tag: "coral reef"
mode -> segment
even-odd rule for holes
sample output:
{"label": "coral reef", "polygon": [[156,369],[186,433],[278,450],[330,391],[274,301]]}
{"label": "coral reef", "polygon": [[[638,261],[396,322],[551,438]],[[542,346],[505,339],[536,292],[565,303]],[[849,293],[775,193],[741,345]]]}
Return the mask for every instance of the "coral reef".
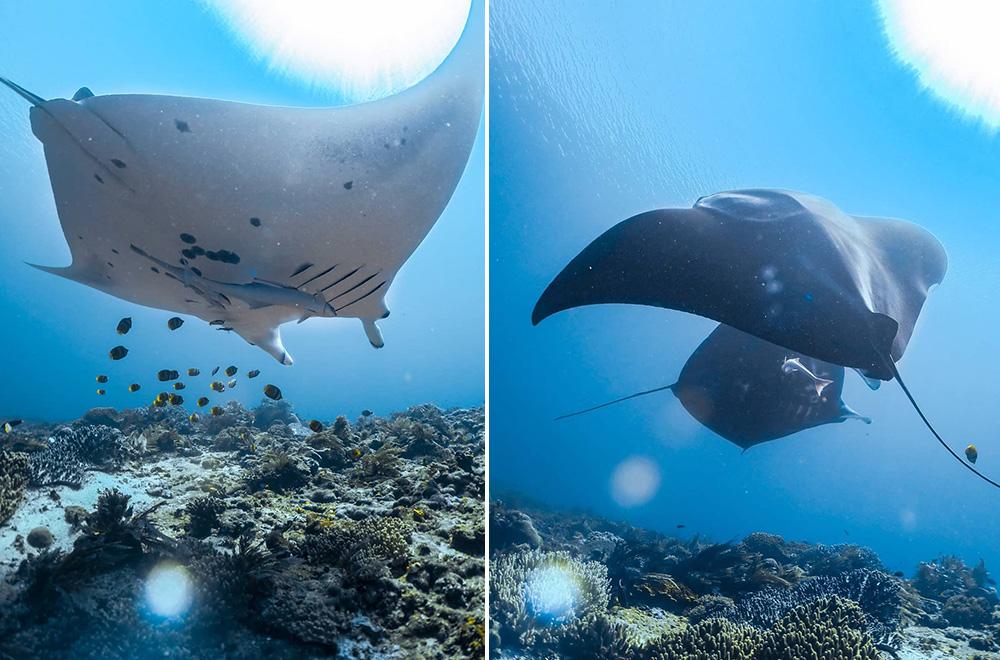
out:
{"label": "coral reef", "polygon": [[[855,660],[932,657],[987,658],[1000,646],[1000,603],[983,561],[971,567],[950,556],[920,565],[913,580],[889,573],[872,550],[851,544],[828,546],[787,540],[761,531],[734,542],[712,543],[698,537],[677,538],[590,515],[547,510],[536,505],[507,501],[491,502],[491,654],[499,658],[534,657],[711,660],[731,658],[757,660],[832,658]],[[553,557],[571,578],[555,580],[550,574],[532,585],[533,572],[548,559]],[[581,574],[602,576],[600,598],[584,598],[574,584],[586,583]],[[531,607],[530,599],[545,605]]]}
{"label": "coral reef", "polygon": [[[9,517],[0,558],[9,570],[0,585],[0,657],[276,657],[481,657],[485,651],[484,586],[484,425],[482,409],[439,410],[431,405],[386,417],[339,418],[319,433],[310,433],[284,400],[249,411],[231,402],[222,413],[193,420],[172,407],[125,411],[97,409],[68,425],[28,424],[0,439],[0,511]],[[169,616],[158,612],[149,590],[157,570],[177,571],[191,586],[186,612]]]}

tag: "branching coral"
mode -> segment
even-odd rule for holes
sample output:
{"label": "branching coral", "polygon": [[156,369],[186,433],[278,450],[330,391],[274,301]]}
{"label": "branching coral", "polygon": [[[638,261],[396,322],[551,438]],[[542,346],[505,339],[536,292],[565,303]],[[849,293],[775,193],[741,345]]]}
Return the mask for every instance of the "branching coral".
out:
{"label": "branching coral", "polygon": [[654,660],[746,660],[754,657],[761,645],[762,633],[751,626],[735,623],[721,619],[707,619],[684,629],[681,633],[660,638],[645,646],[636,649],[633,657]]}
{"label": "branching coral", "polygon": [[836,577],[821,577],[805,580],[792,589],[767,589],[748,596],[731,608],[720,613],[724,617],[735,622],[749,624],[759,628],[770,628],[794,608],[831,596],[836,596],[856,602],[863,615],[865,629],[878,642],[890,647],[898,646],[897,634],[901,601],[899,580],[881,572],[864,569],[858,569]]}
{"label": "branching coral", "polygon": [[491,613],[498,625],[500,637],[504,646],[533,647],[539,644],[552,648],[561,644],[568,634],[579,634],[577,630],[568,625],[578,620],[606,613],[610,599],[610,586],[605,565],[595,562],[581,561],[564,552],[546,552],[531,550],[497,555],[491,565]]}
{"label": "branching coral", "polygon": [[881,655],[866,632],[866,618],[860,607],[852,601],[835,596],[827,596],[793,609],[765,634],[759,651],[754,656],[756,660],[796,660],[800,658],[835,658],[843,660],[880,660]]}
{"label": "branching coral", "polygon": [[296,554],[313,563],[339,566],[358,578],[373,578],[386,568],[399,569],[405,565],[409,557],[409,539],[412,528],[400,518],[374,516],[358,521],[342,521],[329,526],[318,533],[309,535],[296,547]]}
{"label": "branching coral", "polygon": [[142,449],[137,435],[127,436],[117,429],[102,425],[73,428],[64,427],[56,431],[49,440],[48,446],[44,451],[33,454],[30,458],[30,480],[32,485],[39,486],[55,484],[66,484],[77,488],[82,485],[83,473],[87,466],[113,470],[121,468],[126,461],[139,455]]}

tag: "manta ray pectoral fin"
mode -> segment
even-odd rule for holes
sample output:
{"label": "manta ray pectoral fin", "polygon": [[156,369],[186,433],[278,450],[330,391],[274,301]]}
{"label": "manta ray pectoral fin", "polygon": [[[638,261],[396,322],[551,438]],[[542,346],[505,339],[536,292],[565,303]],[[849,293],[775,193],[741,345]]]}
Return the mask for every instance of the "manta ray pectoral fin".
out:
{"label": "manta ray pectoral fin", "polygon": [[46,102],[45,100],[20,86],[7,78],[0,77],[0,83],[6,86],[33,105],[38,106]]}
{"label": "manta ray pectoral fin", "polygon": [[384,345],[384,340],[381,332],[374,320],[366,319],[362,319],[364,330],[369,341],[374,348],[382,348]]}
{"label": "manta ray pectoral fin", "polygon": [[874,391],[879,389],[881,385],[882,381],[878,379],[867,376],[862,370],[858,369],[854,369],[856,373],[860,376],[869,388]]}
{"label": "manta ray pectoral fin", "polygon": [[44,272],[58,276],[78,283],[89,284],[100,279],[85,269],[80,267],[76,263],[66,267],[57,267],[40,265],[26,262],[28,266]]}
{"label": "manta ray pectoral fin", "polygon": [[871,424],[872,420],[870,417],[862,415],[851,408],[846,403],[842,403],[841,408],[841,417],[839,421],[844,421],[850,419],[855,419],[867,424]]}
{"label": "manta ray pectoral fin", "polygon": [[292,365],[294,361],[285,348],[280,334],[280,330],[277,326],[260,324],[252,324],[232,322],[231,326],[234,331],[249,343],[262,349],[282,364],[288,366]]}

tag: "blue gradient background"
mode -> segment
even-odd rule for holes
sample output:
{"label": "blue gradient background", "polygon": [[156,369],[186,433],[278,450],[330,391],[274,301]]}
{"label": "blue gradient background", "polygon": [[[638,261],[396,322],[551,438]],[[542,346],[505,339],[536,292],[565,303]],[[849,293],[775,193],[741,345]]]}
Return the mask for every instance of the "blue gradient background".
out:
{"label": "blue gradient background", "polygon": [[[3,348],[4,386],[0,395],[0,415],[33,419],[73,418],[94,405],[128,406],[146,403],[155,391],[153,377],[158,369],[238,365],[243,373],[255,367],[264,372],[251,389],[245,381],[230,394],[247,405],[259,402],[264,381],[276,383],[301,414],[325,419],[340,413],[355,415],[366,407],[383,414],[428,401],[443,406],[482,404],[484,393],[484,145],[480,134],[460,186],[438,224],[399,274],[387,298],[393,316],[381,323],[387,346],[378,352],[370,347],[357,320],[318,319],[283,327],[284,342],[297,364],[286,369],[239,338],[192,319],[177,333],[169,333],[164,324],[170,313],[138,307],[74,283],[28,268],[24,262],[63,266],[71,260],[57,218],[40,143],[31,135],[26,102],[4,89],[0,91],[0,220],[4,248],[0,262],[0,344]],[[96,93],[158,93],[210,97],[273,105],[316,106],[343,104],[335,93],[313,89],[274,75],[243,48],[217,16],[198,2],[113,0],[93,3],[53,0],[39,3],[1,2],[0,72],[43,97],[70,97],[78,87],[87,85]],[[123,342],[132,351],[127,359],[111,365],[106,352],[120,341],[114,330],[119,318],[130,314],[136,324]],[[96,397],[94,376],[101,371],[111,376],[107,397]],[[133,396],[124,389],[134,378],[147,387]]]}
{"label": "blue gradient background", "polygon": [[[746,454],[691,421],[667,392],[565,422],[552,422],[555,415],[631,392],[673,382],[684,361],[715,325],[708,320],[661,309],[621,306],[591,307],[563,312],[532,328],[529,315],[538,295],[569,259],[608,227],[644,209],[691,205],[700,195],[741,187],[782,187],[819,193],[853,214],[904,217],[933,231],[947,248],[951,266],[943,284],[932,293],[900,368],[924,410],[959,451],[970,440],[978,445],[982,471],[1000,477],[998,349],[1000,220],[995,201],[1000,179],[997,138],[920,90],[913,74],[892,58],[874,3],[730,2],[577,3],[570,0],[494,0],[491,6],[491,485],[494,496],[517,492],[557,507],[580,508],[669,532],[682,522],[686,532],[726,540],[760,529],[802,540],[857,543],[874,547],[892,569],[911,571],[917,563],[947,552],[1000,566],[1000,494],[956,465],[930,436],[894,382],[874,393],[851,374],[844,399],[875,423],[828,426],[751,449]],[[628,510],[615,504],[609,489],[613,468],[634,455],[656,462],[663,479],[654,499]]]}

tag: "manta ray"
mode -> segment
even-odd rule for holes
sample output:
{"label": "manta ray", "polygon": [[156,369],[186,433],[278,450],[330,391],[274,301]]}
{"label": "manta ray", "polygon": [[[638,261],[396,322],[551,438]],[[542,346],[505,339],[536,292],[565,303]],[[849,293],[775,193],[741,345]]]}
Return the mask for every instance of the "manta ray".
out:
{"label": "manta ray", "polygon": [[698,347],[685,363],[675,383],[636,393],[560,417],[565,418],[587,413],[631,399],[667,390],[671,390],[689,414],[699,422],[725,439],[743,449],[819,426],[854,419],[870,423],[870,419],[851,409],[841,398],[845,379],[845,368],[801,355],[721,323]]}
{"label": "manta ray", "polygon": [[372,346],[384,345],[376,321],[389,315],[384,298],[400,268],[420,244],[448,203],[469,158],[482,111],[484,77],[483,14],[481,2],[474,2],[462,36],[445,61],[430,76],[396,95],[368,103],[332,108],[273,107],[221,100],[142,94],[95,95],[83,87],[70,99],[45,99],[4,78],[0,81],[29,102],[31,129],[43,145],[58,215],[73,260],[68,267],[35,266],[134,303],[194,316],[237,334],[287,365],[293,363],[280,338],[280,324],[317,317],[359,318]]}
{"label": "manta ray", "polygon": [[617,224],[589,244],[554,279],[539,298],[532,315],[534,325],[556,312],[580,306],[610,303],[640,304],[683,311],[712,319],[803,356],[858,370],[867,380],[896,381],[928,429],[956,461],[998,489],[1000,485],[960,458],[929,422],[899,374],[896,362],[903,356],[930,288],[944,280],[948,258],[942,245],[929,231],[903,220],[849,215],[824,198],[806,193],[772,189],[726,191],[701,198],[689,209],[660,209],[642,213]]}

